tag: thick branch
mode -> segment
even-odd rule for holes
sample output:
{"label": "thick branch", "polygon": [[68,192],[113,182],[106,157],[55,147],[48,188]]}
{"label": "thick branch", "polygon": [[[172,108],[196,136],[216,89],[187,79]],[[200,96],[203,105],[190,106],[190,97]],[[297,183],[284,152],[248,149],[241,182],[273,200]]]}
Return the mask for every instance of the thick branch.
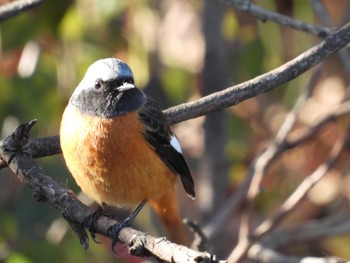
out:
{"label": "thick branch", "polygon": [[[69,222],[76,234],[78,234],[81,242],[86,249],[88,246],[88,239],[85,231],[82,226],[85,218],[93,212],[83,204],[68,190],[62,187],[50,177],[30,158],[26,155],[28,135],[24,133],[29,130],[31,124],[19,126],[15,133],[22,136],[10,136],[0,142],[0,157],[8,163],[11,160],[9,167],[13,172],[27,184],[34,194],[34,198],[38,201],[44,201],[49,203],[55,207],[65,218]],[[131,254],[139,256],[153,256],[167,262],[209,262],[212,256],[207,253],[198,252],[172,243],[163,238],[156,238],[144,233],[128,228],[124,228],[120,233],[118,237],[121,242],[127,245]],[[112,237],[108,232],[108,229],[117,222],[102,215],[96,222],[96,232],[106,236]],[[19,145],[22,147],[14,152],[13,145]]]}
{"label": "thick branch", "polygon": [[[49,137],[35,138],[30,139],[29,144],[30,151],[32,159],[33,158],[40,158],[42,157],[54,155],[62,153],[60,146],[59,137],[60,136],[53,136]],[[0,169],[6,167],[7,167],[7,163],[4,160],[0,159]]]}
{"label": "thick branch", "polygon": [[171,123],[175,123],[208,114],[212,112],[218,111],[230,106],[236,105],[243,101],[258,95],[269,91],[297,77],[306,71],[327,58],[347,45],[350,41],[350,22],[320,43],[300,55],[294,59],[277,68],[246,82],[228,88],[222,91],[214,93],[192,102],[182,104],[168,109],[164,111]]}
{"label": "thick branch", "polygon": [[[212,94],[191,102],[182,104],[168,109],[164,111],[170,123],[173,124],[208,114],[212,112],[218,111],[230,106],[239,104],[241,102],[250,98],[269,91],[297,77],[315,65],[321,62],[342,48],[350,42],[350,23],[349,23],[317,45],[300,55],[296,58],[275,69],[268,72],[253,79]],[[32,154],[33,158],[60,153],[61,151],[59,147],[58,137],[46,137],[48,138],[33,139],[32,144],[40,146],[32,150]],[[48,153],[40,150],[45,145]],[[5,165],[0,161],[0,169]],[[50,145],[45,144],[48,141]]]}

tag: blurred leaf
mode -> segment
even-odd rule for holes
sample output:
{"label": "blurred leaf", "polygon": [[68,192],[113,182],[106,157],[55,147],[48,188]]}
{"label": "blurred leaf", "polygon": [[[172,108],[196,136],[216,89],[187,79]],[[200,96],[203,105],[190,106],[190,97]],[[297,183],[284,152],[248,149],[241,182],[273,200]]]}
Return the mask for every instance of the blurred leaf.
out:
{"label": "blurred leaf", "polygon": [[12,216],[13,215],[6,214],[4,210],[1,209],[0,212],[1,213],[0,222],[1,227],[0,234],[0,240],[4,238],[13,239],[15,238],[17,234],[17,230],[16,221]]}
{"label": "blurred leaf", "polygon": [[32,261],[28,258],[21,254],[17,253],[11,253],[5,260],[4,262],[7,263],[29,263],[34,262]]}
{"label": "blurred leaf", "polygon": [[172,101],[172,103],[177,104],[185,100],[185,99],[188,95],[189,88],[191,84],[190,82],[191,80],[191,75],[186,71],[182,69],[178,68],[167,68],[162,72],[161,76],[161,80],[167,95]]}
{"label": "blurred leaf", "polygon": [[229,8],[225,13],[224,18],[222,24],[222,34],[227,40],[231,40],[232,41],[237,35],[239,31],[239,23],[233,9]]}
{"label": "blurred leaf", "polygon": [[36,37],[38,30],[38,24],[36,19],[33,19],[33,15],[30,13],[24,13],[12,19],[7,20],[6,22],[2,23],[0,27],[1,31],[1,42],[3,50],[8,50],[16,48],[21,47],[27,43],[30,40]]}
{"label": "blurred leaf", "polygon": [[82,38],[83,34],[84,26],[84,20],[79,12],[77,7],[74,5],[66,12],[60,24],[59,28],[60,36],[61,36],[63,40],[70,41],[78,40]]}

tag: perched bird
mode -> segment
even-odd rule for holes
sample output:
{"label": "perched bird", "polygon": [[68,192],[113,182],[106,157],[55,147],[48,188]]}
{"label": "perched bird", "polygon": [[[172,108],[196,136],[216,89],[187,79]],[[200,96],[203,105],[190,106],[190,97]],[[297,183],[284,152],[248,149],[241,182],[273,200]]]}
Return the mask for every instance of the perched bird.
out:
{"label": "perched bird", "polygon": [[162,112],[154,101],[134,85],[133,73],[127,64],[121,60],[114,58],[109,58],[96,61],[88,69],[83,79],[73,93],[62,117],[60,132],[60,140],[64,158],[71,173],[83,192],[102,206],[106,205],[119,207],[140,204],[131,216],[122,224],[114,226],[111,230],[114,235],[112,246],[114,248],[119,230],[130,223],[146,202],[149,202],[164,224],[170,239],[175,242],[183,244],[188,243],[185,226],[183,225],[179,211],[174,184],[177,175],[179,175],[187,195],[193,199],[195,198],[194,183],[189,169],[183,156],[179,142]]}

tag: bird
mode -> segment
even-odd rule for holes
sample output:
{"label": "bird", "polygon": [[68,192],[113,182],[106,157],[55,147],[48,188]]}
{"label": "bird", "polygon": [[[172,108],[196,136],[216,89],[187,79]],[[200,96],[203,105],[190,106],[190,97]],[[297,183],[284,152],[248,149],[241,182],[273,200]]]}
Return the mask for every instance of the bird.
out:
{"label": "bird", "polygon": [[[90,65],[81,81],[74,91],[63,113],[60,128],[60,142],[63,155],[68,169],[83,192],[102,207],[108,206],[121,207],[132,207],[139,204],[133,213],[125,220],[112,226],[109,230],[112,235],[112,251],[117,242],[119,231],[130,224],[145,204],[149,203],[161,219],[170,240],[176,243],[185,245],[189,244],[186,228],[183,224],[179,209],[174,183],[179,175],[185,191],[191,199],[195,199],[194,182],[189,168],[185,160],[179,141],[162,111],[153,99],[146,94],[134,84],[133,72],[125,62],[116,58],[107,58],[98,60]],[[93,227],[89,225],[89,230],[93,236]],[[97,211],[89,220],[96,217]]]}

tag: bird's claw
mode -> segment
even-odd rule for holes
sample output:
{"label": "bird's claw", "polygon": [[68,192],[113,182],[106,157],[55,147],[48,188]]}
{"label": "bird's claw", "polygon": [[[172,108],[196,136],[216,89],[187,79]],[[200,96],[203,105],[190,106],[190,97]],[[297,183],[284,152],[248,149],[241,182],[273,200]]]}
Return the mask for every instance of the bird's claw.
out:
{"label": "bird's claw", "polygon": [[108,234],[112,236],[112,250],[115,254],[116,252],[114,248],[117,243],[118,239],[118,236],[121,230],[125,227],[130,227],[133,220],[133,218],[129,217],[122,221],[112,226],[108,229]]}
{"label": "bird's claw", "polygon": [[99,206],[95,211],[84,219],[83,224],[88,230],[90,233],[91,237],[95,243],[100,244],[101,242],[96,239],[96,229],[95,224],[99,217],[103,214],[103,210],[101,206]]}
{"label": "bird's claw", "polygon": [[122,221],[112,226],[108,229],[108,234],[112,236],[112,250],[115,254],[116,253],[114,249],[115,246],[117,242],[119,233],[124,227],[130,227],[131,225],[131,224],[135,218],[142,209],[146,203],[146,200],[143,200],[132,213],[131,215]]}
{"label": "bird's claw", "polygon": [[22,124],[16,128],[16,130],[9,136],[2,141],[1,142],[0,147],[1,147],[7,152],[11,153],[7,161],[7,164],[10,164],[13,159],[16,155],[18,152],[22,155],[31,156],[30,142],[29,140],[31,127],[32,128],[36,122],[36,119],[33,120],[27,123]]}

